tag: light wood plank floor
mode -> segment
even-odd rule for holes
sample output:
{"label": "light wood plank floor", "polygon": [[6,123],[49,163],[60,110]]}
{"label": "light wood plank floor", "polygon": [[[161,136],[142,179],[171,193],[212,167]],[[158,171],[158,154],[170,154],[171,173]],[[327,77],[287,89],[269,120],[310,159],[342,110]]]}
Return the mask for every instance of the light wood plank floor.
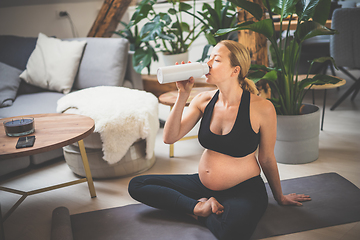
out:
{"label": "light wood plank floor", "polygon": [[[52,211],[57,207],[64,206],[73,214],[127,205],[136,202],[130,198],[127,192],[127,187],[130,177],[115,179],[95,180],[95,186],[97,193],[97,198],[91,199],[86,184],[81,184],[28,197],[20,206],[7,220],[4,225],[7,240],[50,240],[51,220]],[[360,95],[352,102],[348,98],[334,111],[329,111],[330,107],[353,82],[346,77],[348,83],[339,90],[329,90],[325,115],[324,131],[320,132],[320,155],[318,160],[309,164],[293,165],[278,164],[281,179],[287,179],[329,172],[336,172],[360,187]],[[162,129],[157,136],[155,151],[158,162],[146,173],[192,173],[197,172],[198,161],[203,150],[196,139],[175,143],[175,158],[169,159],[168,154],[168,146],[162,142]],[[66,181],[70,179],[76,179],[64,161],[61,160],[1,181],[0,185],[27,191],[37,188]],[[349,240],[360,239],[360,222],[325,228],[277,237],[268,238],[274,240],[300,240],[304,239]],[[18,198],[18,196],[10,193],[0,192],[0,200],[3,213],[7,211]],[[322,107],[323,92],[319,90],[316,94],[316,104]],[[169,108],[165,106],[159,106],[160,117],[166,118]],[[311,93],[306,97],[305,102],[311,103]],[[359,78],[360,71],[352,71]],[[340,78],[345,75],[339,73]]]}

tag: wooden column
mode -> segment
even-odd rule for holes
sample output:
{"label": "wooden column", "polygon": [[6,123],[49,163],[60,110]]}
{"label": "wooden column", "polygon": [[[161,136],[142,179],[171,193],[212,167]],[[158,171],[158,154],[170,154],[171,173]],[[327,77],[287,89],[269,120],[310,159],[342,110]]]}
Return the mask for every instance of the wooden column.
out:
{"label": "wooden column", "polygon": [[[242,30],[238,32],[238,41],[250,50],[251,58],[253,64],[256,64],[268,66],[267,45],[267,41],[266,37],[261,34],[248,30]],[[238,11],[238,19],[240,23],[251,20],[253,21],[257,21],[253,16],[253,15],[248,12],[244,10],[239,8]],[[264,11],[265,9],[263,5],[261,0],[248,0],[256,3],[261,5]],[[262,19],[266,18],[264,14]]]}
{"label": "wooden column", "polygon": [[116,29],[120,21],[127,9],[131,2],[131,0],[105,0],[93,25],[90,31],[87,36],[90,37],[111,37],[113,33]]}

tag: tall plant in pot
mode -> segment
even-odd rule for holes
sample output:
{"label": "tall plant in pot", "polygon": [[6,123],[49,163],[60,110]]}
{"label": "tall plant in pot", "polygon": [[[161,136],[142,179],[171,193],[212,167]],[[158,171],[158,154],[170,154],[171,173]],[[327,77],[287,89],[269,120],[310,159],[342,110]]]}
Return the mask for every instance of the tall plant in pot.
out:
{"label": "tall plant in pot", "polygon": [[237,40],[237,32],[230,32],[226,34],[214,36],[215,33],[220,29],[235,27],[237,24],[237,14],[236,5],[230,1],[218,0],[214,0],[213,6],[208,3],[203,3],[202,10],[197,12],[201,17],[199,20],[202,24],[201,28],[208,42],[204,47],[202,57],[199,61],[204,61],[208,57],[208,53],[210,48],[215,45],[222,40],[228,39]]}
{"label": "tall plant in pot", "polygon": [[[130,46],[130,53],[132,53],[132,63],[135,71],[141,74],[142,70],[146,67],[149,75],[150,73],[150,69],[152,61],[158,61],[158,56],[154,48],[149,41],[143,39],[140,35],[136,19],[132,18],[128,25],[121,21],[125,28],[124,30],[120,30],[114,33],[124,38],[128,39]],[[134,14],[135,15],[136,11]]]}
{"label": "tall plant in pot", "polygon": [[[264,66],[252,65],[253,73],[248,76],[256,82],[261,79],[265,79],[269,84],[271,88],[272,96],[271,100],[275,108],[278,115],[278,127],[277,140],[275,148],[275,154],[278,162],[287,163],[302,163],[314,161],[318,158],[318,147],[320,116],[318,108],[313,106],[307,106],[303,104],[303,98],[308,88],[315,84],[320,85],[328,83],[337,83],[339,79],[331,76],[319,74],[312,77],[307,76],[304,80],[299,81],[297,72],[302,44],[305,40],[318,35],[331,35],[337,32],[324,26],[328,16],[330,8],[331,0],[263,0],[263,3],[269,13],[270,18],[261,20],[257,13],[262,11],[259,4],[242,0],[230,0],[253,15],[258,21],[248,21],[238,24],[235,28],[221,29],[215,34],[220,35],[235,31],[244,30],[251,30],[262,34],[270,41],[275,54],[273,57],[275,63],[275,67],[271,68]],[[285,38],[277,40],[274,24],[274,14],[280,15],[280,30],[284,21],[289,21],[297,19],[297,25],[295,33],[292,37],[288,28]],[[332,57],[321,57],[323,58],[314,59],[313,62],[322,62],[330,60],[334,63]],[[305,126],[300,126],[311,114],[315,119],[311,118]],[[281,122],[285,118],[289,122]],[[310,136],[303,136],[308,132]],[[286,125],[286,130],[282,129]],[[296,129],[300,131],[297,134]]]}
{"label": "tall plant in pot", "polygon": [[[143,5],[142,9],[140,10],[143,14],[143,16],[148,18],[148,21],[141,30],[140,34],[144,41],[153,41],[164,55],[187,54],[188,50],[191,45],[199,36],[202,32],[200,31],[196,32],[196,30],[202,23],[195,20],[199,17],[196,16],[195,5],[196,1],[193,0],[191,5],[185,2],[178,0],[167,0],[171,7],[165,12],[156,12],[153,5],[157,2],[152,0],[144,0],[147,4]],[[174,65],[174,62],[170,63]]]}
{"label": "tall plant in pot", "polygon": [[151,21],[153,15],[157,15],[156,14],[152,6],[156,3],[156,0],[142,0],[137,6],[128,24],[121,22],[124,27],[125,28],[114,33],[124,38],[128,39],[130,45],[130,49],[133,53],[133,57],[132,60],[135,71],[139,73],[146,67],[148,71],[148,74],[150,74],[150,66],[153,61],[158,61],[158,56],[156,52],[159,45],[154,45],[151,40],[145,32],[144,26],[145,22]]}

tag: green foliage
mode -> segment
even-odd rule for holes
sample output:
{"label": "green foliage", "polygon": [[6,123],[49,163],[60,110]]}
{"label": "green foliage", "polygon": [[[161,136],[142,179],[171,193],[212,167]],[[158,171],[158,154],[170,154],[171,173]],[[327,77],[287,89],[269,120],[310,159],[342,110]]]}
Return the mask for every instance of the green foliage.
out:
{"label": "green foliage", "polygon": [[[324,26],[330,9],[331,0],[263,0],[264,6],[269,10],[270,19],[259,20],[258,9],[245,0],[232,0],[237,6],[246,10],[255,16],[259,21],[254,22],[250,21],[239,24],[235,27],[219,29],[214,36],[221,36],[236,31],[248,29],[264,35],[271,43],[271,50],[274,57],[275,68],[271,68],[255,65],[250,69],[254,71],[248,76],[256,82],[261,79],[266,79],[272,90],[273,97],[270,99],[274,105],[278,114],[287,115],[296,115],[300,114],[300,110],[305,92],[304,89],[315,84],[318,85],[329,83],[336,84],[340,79],[331,76],[318,74],[311,78],[308,76],[303,80],[298,82],[297,66],[299,63],[302,43],[307,39],[321,35],[332,35],[337,33],[337,32]],[[288,31],[286,37],[280,40],[278,44],[274,26],[273,14],[280,15],[280,29],[282,29],[282,22],[293,20],[296,13],[297,17],[297,27],[294,36],[289,36]],[[309,72],[314,62],[321,62],[330,60],[334,63],[333,59],[329,57],[324,57],[313,60],[310,67]]]}
{"label": "green foliage", "polygon": [[142,28],[139,33],[138,23],[145,19],[154,14],[153,10],[152,5],[156,3],[156,0],[144,0],[139,4],[131,18],[130,22],[127,24],[121,22],[125,29],[114,33],[124,38],[128,39],[130,46],[130,50],[135,52],[134,53],[132,60],[133,65],[136,72],[140,73],[146,67],[150,75],[150,68],[152,61],[158,61],[158,57],[155,48],[151,45],[149,40],[140,33],[144,31]]}
{"label": "green foliage", "polygon": [[[208,42],[208,44],[204,46],[203,53],[200,61],[204,61],[208,56],[208,51],[210,47],[215,45],[222,40],[228,39],[232,39],[233,37],[232,33],[227,33],[220,35],[215,36],[214,34],[218,31],[225,28],[236,27],[236,16],[237,18],[236,6],[233,2],[237,0],[227,1],[219,0],[214,0],[214,7],[205,2],[202,7],[202,11],[197,12],[202,18],[201,22],[202,22],[201,32],[204,32],[206,38]],[[234,33],[236,36],[237,38],[237,33]]]}
{"label": "green foliage", "polygon": [[[186,52],[191,45],[199,36],[202,32],[195,33],[195,29],[200,26],[201,22],[195,24],[195,18],[199,18],[195,14],[190,12],[190,10],[195,11],[195,0],[193,0],[193,6],[184,2],[180,2],[180,0],[167,0],[173,6],[166,12],[156,13],[152,6],[156,2],[151,2],[151,7],[148,12],[149,6],[145,6],[146,10],[140,11],[152,16],[153,17],[148,17],[148,21],[141,30],[140,36],[147,41],[153,41],[156,43],[160,42],[160,50],[168,54],[177,54]],[[183,18],[187,18],[190,16],[193,20],[193,26],[191,27],[187,23],[183,21]]]}
{"label": "green foliage", "polygon": [[[158,61],[157,51],[162,51],[167,54],[176,54],[186,52],[193,42],[198,38],[202,31],[195,32],[195,29],[201,26],[204,22],[197,14],[195,11],[195,0],[193,0],[192,5],[178,0],[166,0],[173,6],[165,12],[156,12],[153,7],[157,0],[142,0],[136,8],[134,13],[131,18],[129,24],[122,23],[126,29],[115,33],[128,39],[131,46],[131,50],[135,51],[133,61],[134,68],[139,74],[146,67],[150,74],[150,66],[152,61]],[[189,15],[193,20],[192,27],[182,19],[189,19]],[[139,32],[138,26],[141,22],[145,23]],[[199,19],[198,23],[195,23],[195,19]]]}

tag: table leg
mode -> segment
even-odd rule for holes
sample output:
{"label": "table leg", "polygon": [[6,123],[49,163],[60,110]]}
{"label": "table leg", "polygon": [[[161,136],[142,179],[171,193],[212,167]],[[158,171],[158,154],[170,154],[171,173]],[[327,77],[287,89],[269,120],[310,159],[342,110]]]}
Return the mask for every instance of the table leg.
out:
{"label": "table leg", "polygon": [[354,100],[360,89],[360,84],[355,90],[351,98],[352,102]]}
{"label": "table leg", "polygon": [[83,140],[79,140],[78,143],[82,159],[82,160],[84,167],[85,172],[88,185],[91,197],[93,198],[96,197],[96,193],[95,190],[91,173],[89,165],[87,156],[84,145]]}
{"label": "table leg", "polygon": [[174,144],[170,144],[169,147],[169,157],[172,158],[174,157]]}
{"label": "table leg", "polygon": [[321,127],[321,131],[323,131],[324,116],[325,112],[326,101],[327,89],[325,89],[324,92],[323,108],[322,114]]}
{"label": "table leg", "polygon": [[19,191],[19,193],[16,193],[18,191],[13,191],[13,189],[5,188],[6,187],[1,187],[0,189],[3,191],[11,192],[17,194],[21,194],[22,196],[9,210],[5,213],[3,217],[1,217],[1,221],[4,222],[15,210],[26,198],[28,195],[28,193],[24,192],[20,193],[22,191]]}
{"label": "table leg", "polygon": [[0,240],[5,240],[5,236],[3,224],[3,221],[1,209],[1,203],[0,205]]}
{"label": "table leg", "polygon": [[[172,158],[174,157],[174,144],[170,144],[169,147],[169,157]],[[171,111],[173,107],[174,106],[170,106],[170,113]]]}
{"label": "table leg", "polygon": [[352,92],[352,91],[356,91],[357,88],[360,88],[360,79],[351,86],[350,87],[337,101],[330,109],[331,110],[333,110],[345,100]]}
{"label": "table leg", "polygon": [[312,99],[314,105],[315,103],[315,93],[313,88],[312,90]]}

